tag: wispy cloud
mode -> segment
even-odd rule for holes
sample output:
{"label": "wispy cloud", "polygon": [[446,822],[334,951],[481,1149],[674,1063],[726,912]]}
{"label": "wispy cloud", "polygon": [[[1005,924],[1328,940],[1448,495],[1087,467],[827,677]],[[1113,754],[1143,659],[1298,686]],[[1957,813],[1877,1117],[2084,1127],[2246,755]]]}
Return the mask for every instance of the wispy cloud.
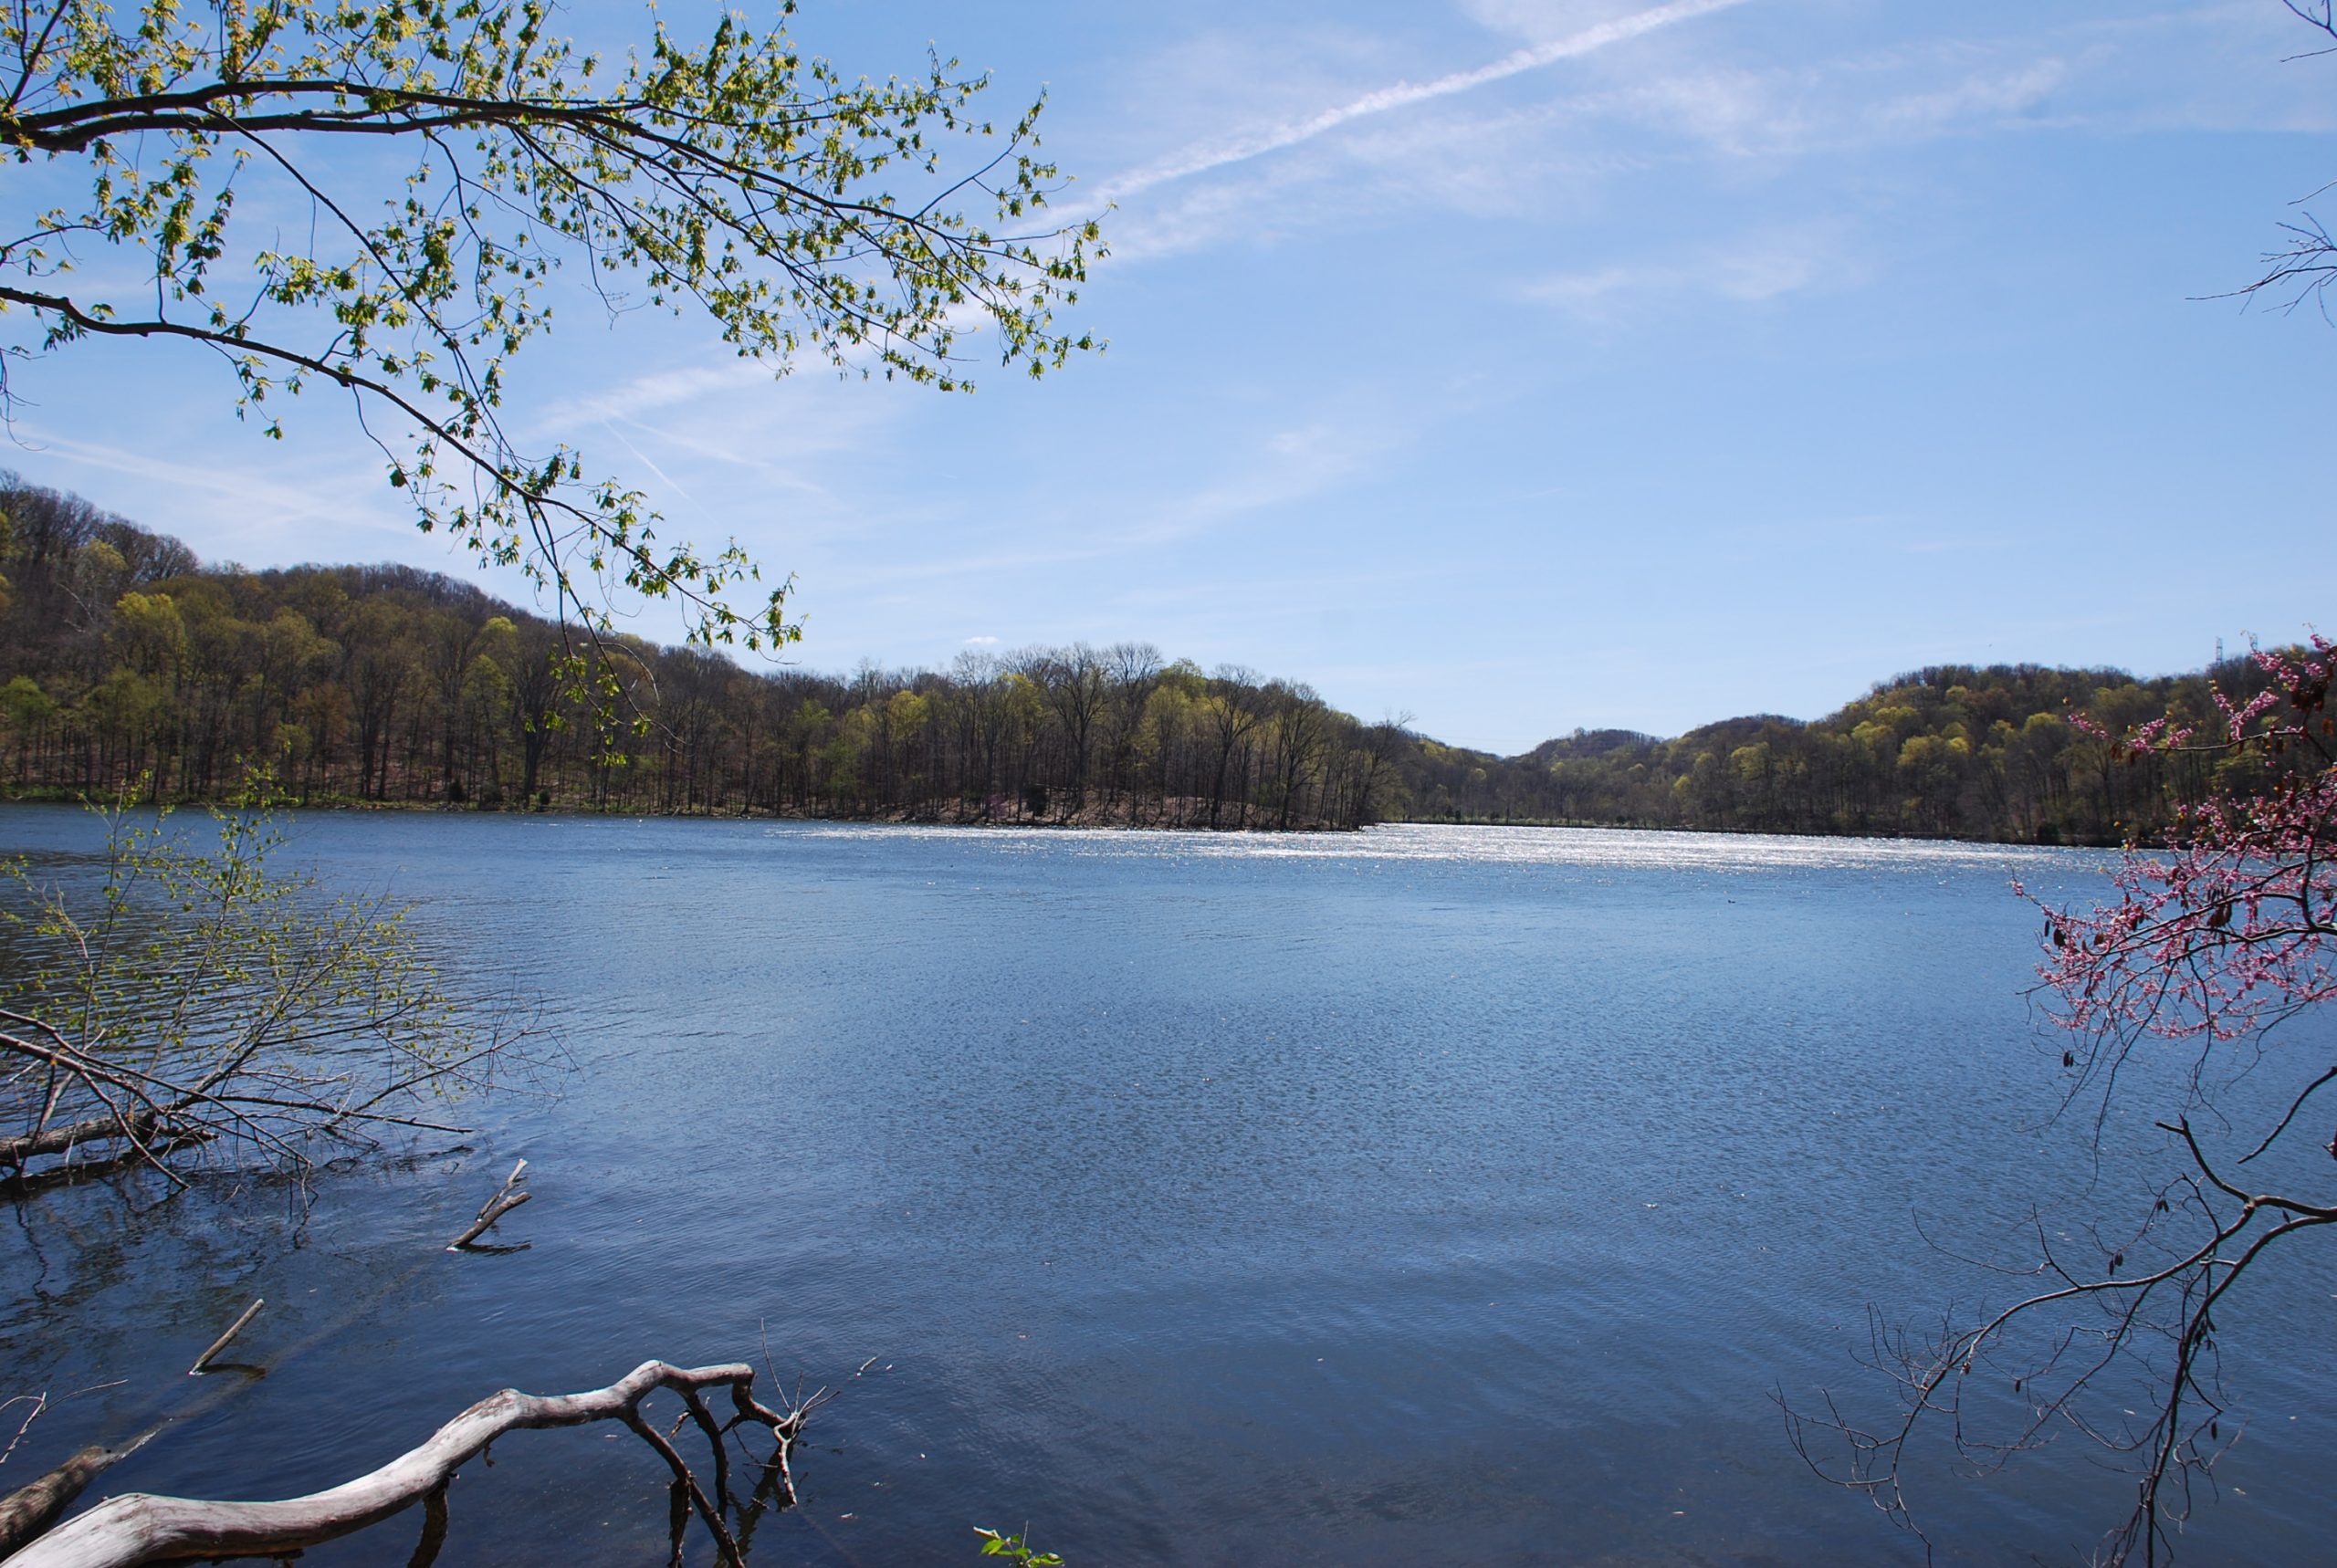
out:
{"label": "wispy cloud", "polygon": [[384,499],[393,494],[362,455],[347,461],[338,455],[288,465],[280,461],[264,473],[295,473],[297,480],[267,478],[254,465],[233,459],[191,462],[21,425],[12,432],[20,449],[51,463],[131,480],[149,495],[173,497],[170,509],[146,512],[144,497],[135,503],[145,521],[167,531],[181,531],[193,523],[216,520],[213,535],[228,538],[233,550],[258,549],[268,561],[282,558],[284,544],[303,544],[310,532],[326,525],[403,544],[414,534],[410,517]]}
{"label": "wispy cloud", "polygon": [[621,444],[661,483],[686,500],[694,500],[687,490],[623,434],[613,422],[604,421],[603,426],[608,434]]}
{"label": "wispy cloud", "polygon": [[1938,89],[1902,96],[1885,103],[1875,117],[1878,129],[1887,132],[1931,134],[1944,127],[2028,113],[2039,106],[2069,78],[2067,62],[2049,57],[2022,62],[2002,70],[1979,73]]}
{"label": "wispy cloud", "polygon": [[1653,262],[1619,263],[1550,276],[1525,286],[1525,298],[1586,318],[1610,317],[1630,304],[1651,295],[1715,297],[1738,303],[1758,304],[1797,293],[1850,286],[1863,280],[1866,272],[1839,225],[1829,223],[1760,233],[1682,258]]}
{"label": "wispy cloud", "polygon": [[886,431],[905,414],[907,402],[881,386],[840,385],[823,376],[779,377],[769,363],[727,356],[714,362],[662,367],[571,392],[541,405],[526,434],[531,442],[567,442],[590,453],[613,447],[655,484],[655,497],[660,507],[676,498],[700,511],[709,528],[733,527],[721,515],[737,496],[716,471],[731,470],[749,479],[761,501],[781,495],[827,508],[838,504],[832,485],[839,466],[885,439]]}
{"label": "wispy cloud", "polygon": [[1600,99],[1585,99],[1585,119],[1609,120],[1658,146],[1672,146],[1771,164],[1823,155],[1854,155],[2030,123],[2073,78],[2071,61],[2061,56],[2033,52],[2041,46],[2032,40],[1994,50],[1957,44],[1781,66],[1714,68],[1657,74]]}
{"label": "wispy cloud", "polygon": [[[1527,225],[1556,220],[1567,249],[1635,203],[1727,199],[1814,160],[1867,160],[1936,141],[2010,132],[2029,135],[2070,112],[2064,95],[2086,72],[2073,54],[2038,54],[2053,38],[1984,46],[1951,42],[1846,53],[1820,60],[1741,64],[1652,59],[1531,101],[1438,105],[1420,114],[1355,128],[1336,141],[1150,193],[1119,220],[1120,255],[1148,261],[1239,239],[1270,244],[1313,231],[1368,224],[1371,213],[1430,211]],[[1695,275],[1649,276],[1645,267],[1577,267],[1543,292],[1544,303],[1581,305],[1637,291],[1640,282],[1698,283],[1696,291],[1750,301],[1862,277],[1765,230],[1753,253],[1694,259]],[[1840,202],[1844,183],[1818,193],[1838,239],[1869,215]]]}
{"label": "wispy cloud", "polygon": [[299,516],[315,512],[318,500],[312,491],[221,467],[184,463],[142,452],[79,439],[50,432],[20,426],[13,432],[18,445],[27,452],[101,471],[161,482],[173,486],[236,499],[282,516]]}
{"label": "wispy cloud", "polygon": [[758,361],[733,357],[713,363],[655,371],[580,395],[554,400],[537,410],[536,423],[542,430],[557,433],[578,425],[601,425],[612,421],[639,422],[645,414],[718,395],[732,396],[775,380],[774,369]]}
{"label": "wispy cloud", "polygon": [[[1489,101],[1457,97],[1466,87],[1544,59],[1589,53],[1598,43],[1694,14],[1667,5],[1535,40],[1486,68],[1372,93],[1243,141],[1195,143],[1121,180],[1114,193],[1142,193],[1113,220],[1116,259],[1150,262],[1238,239],[1271,245],[1311,233],[1369,223],[1373,213],[1432,211],[1528,223],[1593,214],[1610,220],[1614,204],[1692,190],[1696,180],[1766,181],[1811,159],[1859,159],[1936,141],[2065,123],[2116,74],[2101,40],[2054,29],[1983,43],[1940,37],[1875,48],[1864,39],[1817,57],[1778,53],[1776,40],[1755,33],[1734,38],[1719,55],[1694,50],[1607,61],[1563,92]],[[1417,113],[1388,116],[1385,108],[1420,103]]]}
{"label": "wispy cloud", "polygon": [[1415,438],[1415,431],[1391,414],[1351,399],[1318,419],[1258,434],[1214,476],[1189,488],[1133,500],[1109,528],[1094,528],[1084,501],[1076,513],[1056,513],[1043,522],[1023,515],[1010,531],[992,531],[969,549],[894,556],[860,553],[836,564],[822,581],[860,598],[904,584],[936,580],[968,580],[992,576],[1027,577],[1036,571],[1113,559],[1158,559],[1160,551],[1238,524],[1254,529],[1299,527],[1312,503],[1370,476]]}
{"label": "wispy cloud", "polygon": [[1448,74],[1423,83],[1400,82],[1368,93],[1302,120],[1249,136],[1193,147],[1111,182],[1102,194],[1116,200],[1174,181],[1241,162],[1303,143],[1353,121],[1462,93],[1633,39],[1667,26],[1745,4],[1747,0],[1674,0],[1670,4],[1600,24],[1550,41],[1522,47],[1486,66]]}

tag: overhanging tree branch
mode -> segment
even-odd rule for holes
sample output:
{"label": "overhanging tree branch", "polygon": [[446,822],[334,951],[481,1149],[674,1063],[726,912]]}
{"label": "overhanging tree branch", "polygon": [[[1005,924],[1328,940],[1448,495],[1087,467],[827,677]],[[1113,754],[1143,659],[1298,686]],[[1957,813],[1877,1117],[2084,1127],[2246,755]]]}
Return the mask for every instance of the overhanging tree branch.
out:
{"label": "overhanging tree branch", "polygon": [[[1001,128],[974,111],[988,80],[936,57],[920,78],[857,84],[797,50],[782,28],[759,34],[727,17],[696,47],[657,27],[641,52],[610,71],[552,32],[550,8],[527,0],[456,8],[434,0],[284,0],[263,10],[151,0],[121,18],[79,0],[35,0],[0,12],[0,55],[18,67],[0,129],[20,161],[81,165],[87,201],[23,216],[0,256],[0,301],[26,308],[44,329],[15,352],[56,351],[86,336],[191,341],[228,356],[242,410],[279,434],[268,400],[321,377],[393,412],[409,429],[375,437],[423,527],[453,532],[484,559],[521,565],[598,639],[613,592],[681,600],[693,641],[771,649],[794,639],[784,583],[741,608],[756,568],[735,545],[708,554],[664,541],[644,497],[614,481],[588,482],[573,452],[525,453],[499,423],[505,365],[550,319],[549,280],[567,259],[585,262],[592,289],[614,307],[628,278],[650,305],[704,316],[736,351],[783,371],[800,356],[950,390],[969,388],[963,334],[979,320],[1001,365],[1040,374],[1095,343],[1055,324],[1102,248],[1095,225],[1040,221],[1062,177],[1034,156],[1036,106]],[[302,248],[237,251],[234,183],[251,156],[332,229]],[[102,244],[151,256],[151,300],[42,286],[81,246]],[[403,188],[369,186],[316,149],[352,136],[412,146],[417,156]],[[940,172],[951,144],[1001,138],[968,174]],[[902,201],[890,181],[929,185],[923,197]],[[236,310],[219,302],[249,283],[251,304]]]}
{"label": "overhanging tree branch", "polygon": [[[2010,1272],[2053,1281],[1966,1325],[1923,1335],[1876,1325],[1870,1362],[1895,1383],[1902,1408],[1894,1423],[1861,1424],[1829,1397],[1818,1409],[1787,1411],[1791,1439],[1819,1474],[1867,1495],[1897,1522],[1914,1528],[1906,1476],[1914,1443],[1931,1432],[1964,1458],[1993,1466],[2068,1430],[2135,1471],[2135,1505],[2102,1544],[2098,1562],[2157,1563],[2168,1558],[2201,1484],[2233,1442],[2217,1353],[2219,1310],[2241,1281],[2300,1235],[2337,1222],[2337,1203],[2310,1192],[2248,1186],[2227,1174],[2186,1113],[2156,1119],[2188,1166],[2162,1185],[2137,1230],[2081,1262],[2060,1257],[2042,1222],[2035,1227],[2036,1262]],[[2096,1140],[2131,1094],[2121,1073],[2145,1040],[2186,1049],[2178,1087],[2185,1103],[2227,1115],[2217,1075],[2232,1051],[2266,1051],[2275,1025],[2337,998],[2336,768],[2330,763],[2328,699],[2337,674],[2337,646],[2316,635],[2304,649],[2251,653],[2269,685],[2245,702],[2214,692],[2221,724],[2203,737],[2160,720],[2107,743],[2127,757],[2206,749],[2265,769],[2263,792],[2188,809],[2164,848],[2133,845],[2112,874],[2119,899],[2087,911],[2044,905],[2042,985],[2053,1019],[2070,1032],[2068,1103],[2091,1092]],[[2300,1081],[2230,1140],[2241,1166],[2290,1141],[2336,1068],[2305,1063]]]}

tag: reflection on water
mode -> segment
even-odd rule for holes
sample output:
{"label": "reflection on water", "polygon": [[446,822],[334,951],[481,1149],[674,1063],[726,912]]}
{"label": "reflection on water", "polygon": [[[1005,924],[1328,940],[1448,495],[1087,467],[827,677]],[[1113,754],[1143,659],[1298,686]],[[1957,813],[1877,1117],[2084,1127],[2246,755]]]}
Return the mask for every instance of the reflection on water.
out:
{"label": "reflection on water", "polygon": [[[1742,872],[1865,871],[1913,874],[2070,863],[2073,857],[2017,846],[1929,841],[1831,839],[1768,834],[1733,834],[1525,827],[1387,825],[1355,833],[1241,834],[1198,831],[1074,831],[1033,828],[979,829],[1001,852],[1176,860],[1199,857],[1238,860],[1315,859]],[[945,826],[833,824],[791,824],[765,830],[780,837],[812,832],[837,840],[914,841],[955,838],[969,830]]]}
{"label": "reflection on water", "polygon": [[[1293,838],[580,820],[330,816],[300,821],[290,850],[342,887],[393,889],[468,983],[538,993],[572,1029],[580,1071],[560,1099],[499,1102],[463,1151],[328,1179],[304,1229],[267,1191],[220,1191],[135,1215],[101,1192],[62,1195],[16,1219],[0,1352],[27,1387],[127,1380],[44,1418],[44,1454],[132,1426],[251,1295],[272,1303],[239,1354],[271,1356],[269,1375],[122,1468],[118,1485],[211,1492],[320,1486],[383,1458],[496,1385],[550,1391],[603,1384],[642,1360],[754,1357],[766,1326],[778,1372],[844,1385],[797,1465],[806,1507],[760,1529],[758,1560],[891,1563],[970,1560],[973,1524],[1021,1526],[1077,1564],[1155,1562],[1850,1563],[1921,1559],[1857,1500],[1816,1484],[1785,1445],[1772,1391],[1859,1384],[1870,1301],[1913,1315],[2002,1289],[1917,1238],[1987,1249],[2035,1199],[2126,1198],[2120,1150],[2101,1174],[2050,1130],[2055,1060],[2027,1009],[2035,923],[2007,881],[2079,898],[2101,885],[2098,855],[1998,847],[1533,830],[1411,828]],[[637,1445],[570,1432],[510,1440],[457,1488],[450,1560],[649,1561],[661,1548],[663,1482]],[[2206,1523],[2218,1554],[2306,1561],[2325,1541],[2314,1460],[2332,1436],[2329,1348],[2291,1343],[2290,1365],[2247,1385],[2255,1426]],[[2069,1447],[1987,1481],[1938,1479],[1931,1517],[1950,1562],[2082,1549],[2126,1492]],[[523,1155],[538,1199],[506,1224],[528,1252],[461,1259],[436,1250]],[[88,833],[69,812],[0,812],[0,851],[54,852]],[[2266,1281],[2264,1322],[2321,1312],[2326,1273]],[[411,1540],[395,1526],[325,1561],[402,1563]]]}

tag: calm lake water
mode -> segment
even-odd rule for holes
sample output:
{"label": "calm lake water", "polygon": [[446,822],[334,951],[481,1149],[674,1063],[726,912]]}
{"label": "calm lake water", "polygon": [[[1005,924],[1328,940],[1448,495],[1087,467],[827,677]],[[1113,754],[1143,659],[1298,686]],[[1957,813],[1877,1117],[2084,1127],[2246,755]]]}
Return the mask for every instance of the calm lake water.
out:
{"label": "calm lake water", "polygon": [[[542,1005],[578,1064],[552,1094],[475,1104],[467,1145],[327,1175],[302,1225],[278,1189],[215,1182],[163,1206],[96,1188],[50,1196],[9,1217],[0,1393],[125,1380],[46,1416],[5,1476],[204,1396],[202,1413],[113,1473],[106,1489],[280,1496],[346,1479],[505,1384],[547,1393],[604,1384],[643,1360],[770,1359],[785,1380],[841,1386],[798,1457],[804,1507],[758,1528],[759,1563],[970,1563],[976,1525],[1022,1528],[1080,1568],[1130,1563],[1839,1564],[1922,1561],[1921,1548],[1794,1456],[1773,1395],[1805,1401],[1822,1386],[1879,1416],[1890,1394],[1856,1364],[1873,1307],[1901,1321],[2003,1296],[2008,1287],[1924,1242],[2013,1258],[2032,1200],[2070,1231],[2089,1209],[2128,1217],[2156,1135],[2093,1166],[2054,1110],[2059,1051],[2026,1000],[2038,921],[2007,883],[2091,898],[2106,859],[2080,852],[1612,832],[1413,828],[1285,838],[436,816],[299,818],[286,855],[340,888],[390,891],[468,987]],[[2300,1257],[2225,1322],[2249,1429],[2195,1530],[2198,1562],[2327,1562],[2326,1464],[2337,1429],[2329,1268]],[[665,1472],[634,1437],[594,1429],[514,1436],[456,1488],[447,1562],[659,1562]],[[1931,1475],[1918,1499],[1949,1563],[2079,1557],[2133,1494],[2070,1441],[1991,1479]],[[456,1258],[438,1249],[521,1155],[538,1197],[507,1224],[526,1252]],[[271,1304],[238,1348],[269,1372],[225,1398],[179,1374],[253,1295]],[[0,852],[57,856],[97,836],[70,810],[0,810]],[[310,1555],[314,1563],[403,1563],[418,1518]]]}

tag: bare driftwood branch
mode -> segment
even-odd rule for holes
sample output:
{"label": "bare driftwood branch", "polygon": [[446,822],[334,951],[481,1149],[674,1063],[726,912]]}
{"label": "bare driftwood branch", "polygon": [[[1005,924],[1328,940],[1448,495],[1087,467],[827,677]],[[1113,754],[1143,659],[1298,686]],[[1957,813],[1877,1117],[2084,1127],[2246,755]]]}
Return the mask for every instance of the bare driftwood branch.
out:
{"label": "bare driftwood branch", "polygon": [[21,1167],[36,1158],[46,1156],[69,1156],[85,1145],[120,1138],[137,1138],[151,1141],[158,1134],[172,1135],[158,1112],[143,1112],[126,1117],[99,1116],[48,1126],[37,1134],[0,1137],[0,1166]]}
{"label": "bare driftwood branch", "polygon": [[527,1162],[524,1158],[519,1161],[502,1186],[480,1208],[473,1223],[445,1247],[447,1251],[459,1251],[467,1249],[512,1210],[530,1200],[533,1195],[523,1188]]}
{"label": "bare driftwood branch", "polygon": [[161,1429],[156,1427],[116,1449],[91,1444],[22,1488],[0,1497],[0,1560],[7,1560],[19,1546],[46,1531],[97,1476],[139,1449]]}
{"label": "bare driftwood branch", "polygon": [[[672,1469],[676,1510],[681,1524],[694,1512],[713,1535],[720,1561],[739,1568],[745,1559],[725,1515],[729,1500],[725,1443],[739,1425],[761,1425],[777,1439],[757,1491],[772,1487],[785,1504],[793,1500],[788,1453],[809,1416],[827,1397],[822,1390],[784,1413],[763,1405],[754,1395],[755,1369],[744,1363],[684,1369],[653,1359],[608,1387],[562,1396],[534,1396],[508,1388],[479,1402],[440,1428],[427,1441],[363,1476],[326,1490],[280,1501],[203,1500],[139,1493],[118,1496],[38,1537],[7,1560],[8,1568],[131,1568],[140,1564],[207,1558],[288,1555],[377,1523],[419,1502],[424,1504],[424,1532],[415,1563],[429,1563],[445,1533],[445,1490],[459,1468],[508,1431],[571,1427],[614,1419],[642,1437]],[[715,1448],[715,1492],[709,1497],[673,1445],[641,1413],[644,1400],[660,1389],[676,1393]],[[728,1388],[733,1413],[717,1421],[703,1391]]]}
{"label": "bare driftwood branch", "polygon": [[244,1330],[265,1306],[264,1298],[257,1298],[231,1325],[198,1356],[186,1375],[194,1377],[204,1373],[213,1360]]}

